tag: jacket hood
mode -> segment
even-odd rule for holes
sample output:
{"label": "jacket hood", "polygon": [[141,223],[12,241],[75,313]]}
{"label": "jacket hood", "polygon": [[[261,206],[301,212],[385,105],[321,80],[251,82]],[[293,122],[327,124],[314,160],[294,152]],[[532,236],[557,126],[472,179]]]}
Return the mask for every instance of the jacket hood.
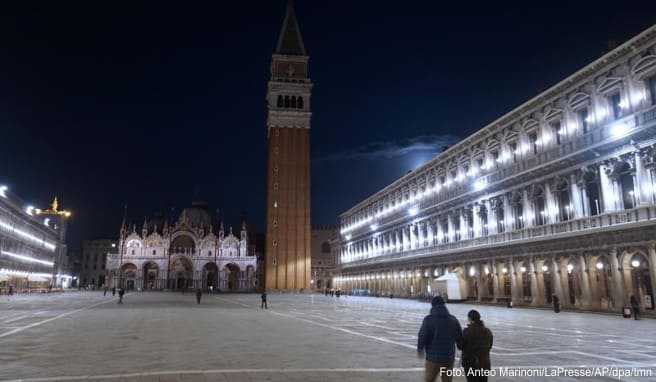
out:
{"label": "jacket hood", "polygon": [[430,313],[431,315],[442,316],[449,316],[450,314],[448,310],[445,305],[438,305],[432,307]]}

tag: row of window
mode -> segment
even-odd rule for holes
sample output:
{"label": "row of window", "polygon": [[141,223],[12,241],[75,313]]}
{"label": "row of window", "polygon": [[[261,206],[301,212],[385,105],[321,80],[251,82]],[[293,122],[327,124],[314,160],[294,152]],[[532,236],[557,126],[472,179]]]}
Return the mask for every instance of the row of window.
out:
{"label": "row of window", "polygon": [[[485,169],[498,168],[500,163],[507,159],[511,159],[513,164],[518,162],[520,155],[530,150],[533,155],[537,155],[540,151],[541,146],[545,146],[546,142],[545,138],[540,139],[538,132],[539,131],[535,130],[528,133],[526,136],[528,147],[520,147],[517,139],[507,143],[509,151],[506,157],[502,156],[502,149],[497,149],[491,150],[489,154],[492,163],[486,163],[484,156],[479,157],[474,160],[477,169]],[[606,98],[611,113],[611,117],[616,120],[624,116],[624,109],[628,107],[628,102],[622,102],[620,91],[618,90],[607,95]],[[577,108],[574,112],[582,134],[587,134],[594,119],[589,112],[588,106],[583,106]],[[550,129],[550,134],[553,138],[556,145],[561,145],[566,132],[563,126],[561,119],[553,119],[547,123]],[[645,82],[650,98],[651,105],[656,105],[656,75],[648,78]],[[449,185],[450,180],[455,180],[460,179],[457,168],[453,168],[447,174],[449,179],[445,176],[440,176],[437,181],[440,186],[444,186]],[[462,171],[467,175],[472,175],[472,170],[468,164],[463,166]]]}
{"label": "row of window", "polygon": [[277,108],[282,108],[303,109],[304,107],[304,102],[303,97],[300,96],[278,95],[277,100]]}

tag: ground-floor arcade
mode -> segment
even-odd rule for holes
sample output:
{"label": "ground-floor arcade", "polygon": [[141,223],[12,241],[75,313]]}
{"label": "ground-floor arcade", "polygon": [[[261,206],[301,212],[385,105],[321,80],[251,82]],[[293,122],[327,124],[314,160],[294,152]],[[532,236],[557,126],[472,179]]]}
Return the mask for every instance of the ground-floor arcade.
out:
{"label": "ground-floor arcade", "polygon": [[645,314],[655,314],[654,294],[656,287],[656,233],[653,227],[578,236],[556,240],[546,240],[472,251],[466,253],[438,254],[405,261],[401,259],[384,263],[343,268],[341,275],[335,279],[337,287],[347,291],[363,291],[375,295],[392,295],[406,297],[425,297],[443,293],[439,278],[447,273],[455,276],[459,285],[459,298],[473,301],[505,304],[511,301],[516,306],[544,307],[552,305],[555,296],[563,308],[600,311],[621,312],[622,308],[631,304],[631,298],[635,296]]}

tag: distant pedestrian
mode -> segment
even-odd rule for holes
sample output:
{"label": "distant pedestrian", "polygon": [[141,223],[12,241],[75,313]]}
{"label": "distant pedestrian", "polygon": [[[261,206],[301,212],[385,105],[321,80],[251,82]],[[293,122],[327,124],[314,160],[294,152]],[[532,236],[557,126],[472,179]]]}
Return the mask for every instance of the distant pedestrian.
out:
{"label": "distant pedestrian", "polygon": [[14,292],[14,288],[13,285],[10,285],[8,291],[9,296],[13,296]]}
{"label": "distant pedestrian", "polygon": [[328,296],[329,292],[329,289],[327,288],[325,288],[324,292],[325,296]]}
{"label": "distant pedestrian", "polygon": [[267,293],[265,292],[264,291],[261,295],[261,309],[268,309],[267,297]]}
{"label": "distant pedestrian", "polygon": [[487,375],[491,369],[490,353],[493,343],[493,336],[491,331],[486,327],[481,319],[479,311],[471,310],[468,314],[468,327],[463,330],[462,340],[457,344],[458,348],[462,350],[461,362],[464,369],[467,382],[487,382]]}
{"label": "distant pedestrian", "polygon": [[197,304],[200,304],[201,298],[202,296],[202,292],[200,288],[197,288],[196,292],[196,296]]}
{"label": "distant pedestrian", "polygon": [[461,341],[462,337],[462,329],[457,319],[449,313],[445,305],[444,298],[437,296],[432,299],[431,303],[432,307],[429,315],[424,318],[421,328],[418,334],[417,353],[419,357],[423,358],[425,352],[425,382],[434,382],[439,375],[442,382],[452,382],[452,377],[448,372],[453,369],[455,354],[455,347],[456,343]]}
{"label": "distant pedestrian", "polygon": [[115,296],[116,294],[116,287],[113,287],[112,290],[112,296]]}
{"label": "distant pedestrian", "polygon": [[210,285],[209,288],[209,294],[213,294],[213,285]]}
{"label": "distant pedestrian", "polygon": [[108,291],[108,287],[106,286],[104,286],[103,291],[103,296],[106,296]]}
{"label": "distant pedestrian", "polygon": [[634,320],[639,320],[640,308],[639,302],[635,295],[631,295],[630,299],[630,303],[632,311],[634,318]]}
{"label": "distant pedestrian", "polygon": [[119,299],[118,304],[123,304],[123,302],[122,302],[125,291],[121,286],[118,291]]}
{"label": "distant pedestrian", "polygon": [[552,297],[553,308],[555,313],[559,313],[560,311],[560,304],[558,296],[554,294]]}

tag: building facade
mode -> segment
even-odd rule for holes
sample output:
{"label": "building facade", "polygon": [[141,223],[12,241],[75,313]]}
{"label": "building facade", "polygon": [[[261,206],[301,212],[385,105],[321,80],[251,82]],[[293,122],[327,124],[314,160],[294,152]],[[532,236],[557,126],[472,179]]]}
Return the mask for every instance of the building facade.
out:
{"label": "building facade", "polygon": [[308,57],[303,42],[292,2],[289,1],[276,49],[272,57],[271,76],[267,91],[267,185],[266,258],[265,283],[267,289],[284,290],[308,290],[311,284],[310,217],[310,123],[311,113],[310,100],[312,85],[308,73]]}
{"label": "building facade", "polygon": [[435,278],[448,272],[458,276],[461,296],[470,300],[497,302],[513,301],[515,305],[547,306],[556,295],[565,308],[618,312],[635,296],[647,313],[653,314],[656,273],[656,30],[654,26],[440,154],[429,162],[358,204],[340,216],[340,274],[335,280],[342,289],[363,288],[376,293],[412,296],[435,294],[438,285]]}
{"label": "building facade", "polygon": [[107,285],[111,287],[122,287],[128,290],[137,289],[175,290],[180,289],[197,288],[227,291],[252,291],[257,287],[256,276],[257,259],[254,246],[249,244],[248,233],[244,222],[239,237],[234,236],[231,226],[227,233],[219,222],[219,229],[215,231],[213,223],[217,221],[208,211],[205,203],[195,203],[192,207],[183,210],[174,224],[145,221],[139,234],[134,224],[131,230],[124,223],[121,229],[116,252],[107,255],[105,278]]}
{"label": "building facade", "polygon": [[86,240],[83,242],[80,262],[79,267],[79,285],[84,288],[85,287],[99,288],[105,285],[105,274],[107,255],[115,251],[118,241],[109,239],[98,239],[96,240]]}
{"label": "building facade", "polygon": [[311,246],[311,281],[312,289],[321,291],[327,288],[332,288],[332,280],[336,273],[336,257],[332,242],[337,234],[337,227],[315,227],[312,229]]}
{"label": "building facade", "polygon": [[6,186],[0,185],[0,293],[6,293],[10,287],[16,292],[41,289],[68,287],[72,278],[67,273],[67,248],[65,243],[67,219],[71,216],[69,211],[60,211],[56,198],[49,209],[41,210],[29,205],[23,201],[16,195],[10,192]]}

